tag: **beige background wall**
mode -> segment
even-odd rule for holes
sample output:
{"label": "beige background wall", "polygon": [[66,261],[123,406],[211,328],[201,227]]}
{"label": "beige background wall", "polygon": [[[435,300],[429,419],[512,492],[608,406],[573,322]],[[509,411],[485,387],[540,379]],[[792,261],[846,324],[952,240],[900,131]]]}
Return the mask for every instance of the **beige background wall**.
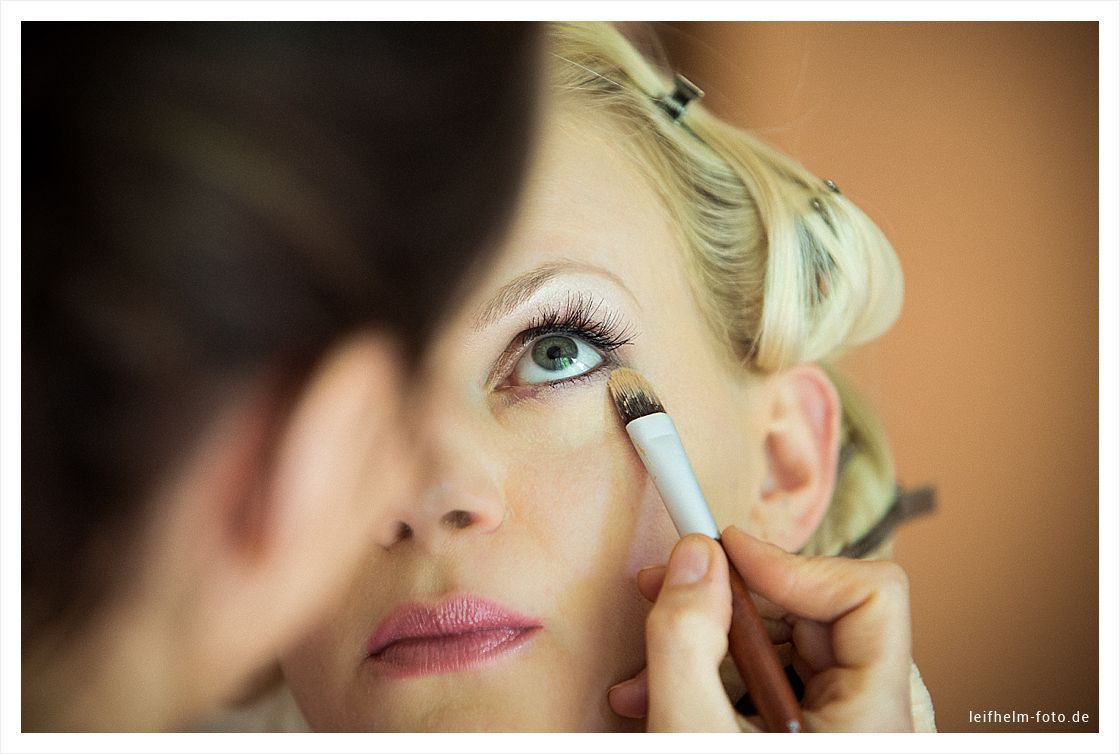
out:
{"label": "beige background wall", "polygon": [[[934,698],[942,731],[1097,730],[1098,455],[1097,450],[1097,28],[1095,23],[697,24],[658,25],[675,66],[707,91],[705,105],[790,151],[821,177],[831,177],[880,224],[900,255],[908,289],[903,314],[892,332],[845,363],[879,408],[894,444],[899,477],[906,484],[935,483],[941,511],[902,530],[895,552],[911,576],[916,658]],[[969,711],[1090,713],[1087,726],[972,724]]]}

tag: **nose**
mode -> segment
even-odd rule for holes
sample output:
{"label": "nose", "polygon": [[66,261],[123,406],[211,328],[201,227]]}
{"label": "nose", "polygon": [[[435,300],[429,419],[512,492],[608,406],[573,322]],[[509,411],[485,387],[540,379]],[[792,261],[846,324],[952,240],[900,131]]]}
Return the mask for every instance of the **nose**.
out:
{"label": "nose", "polygon": [[[502,454],[497,450],[486,404],[469,381],[449,376],[445,369],[426,369],[416,394],[410,430],[416,442],[418,466],[421,470],[417,494],[384,517],[378,533],[378,544],[387,549],[406,543],[432,552],[451,542],[492,533],[502,526],[508,508],[499,482],[503,477]],[[447,345],[436,346],[432,363],[442,366],[452,357],[458,358],[462,336],[452,332],[447,335]]]}
{"label": "nose", "polygon": [[491,533],[498,529],[505,520],[506,508],[496,487],[483,478],[466,479],[461,476],[455,479],[442,479],[434,482],[408,506],[398,510],[396,517],[380,532],[379,543],[388,550],[401,542],[410,540],[424,549],[434,550],[457,538]]}

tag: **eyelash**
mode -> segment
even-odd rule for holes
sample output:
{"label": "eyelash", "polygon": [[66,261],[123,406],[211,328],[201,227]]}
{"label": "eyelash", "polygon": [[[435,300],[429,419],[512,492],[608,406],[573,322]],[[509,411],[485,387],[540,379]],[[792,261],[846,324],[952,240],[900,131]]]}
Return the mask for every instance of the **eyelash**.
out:
{"label": "eyelash", "polygon": [[[530,322],[527,328],[515,337],[502,360],[504,375],[523,356],[527,347],[542,336],[553,334],[563,334],[578,337],[604,354],[604,365],[615,365],[617,361],[609,355],[620,348],[633,342],[633,330],[620,313],[607,311],[601,314],[604,306],[603,302],[585,294],[570,294],[564,302],[541,310]],[[588,378],[602,367],[598,367],[580,375],[535,387],[556,387]]]}
{"label": "eyelash", "polygon": [[630,328],[619,313],[608,312],[605,317],[600,317],[599,312],[603,307],[602,303],[582,294],[570,295],[564,303],[541,311],[515,340],[522,347],[542,336],[557,333],[573,335],[581,338],[603,352],[608,353],[632,342],[633,337]]}

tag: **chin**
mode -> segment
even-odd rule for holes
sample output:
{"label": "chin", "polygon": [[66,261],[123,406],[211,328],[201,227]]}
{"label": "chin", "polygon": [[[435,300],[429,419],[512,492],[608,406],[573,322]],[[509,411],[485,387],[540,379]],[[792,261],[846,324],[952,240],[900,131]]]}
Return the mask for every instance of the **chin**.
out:
{"label": "chin", "polygon": [[[609,710],[604,689],[601,704],[590,704],[588,699],[561,698],[528,689],[521,693],[489,693],[478,685],[465,682],[451,689],[445,688],[438,693],[424,696],[409,694],[381,705],[375,714],[371,714],[367,731],[390,732],[628,732],[644,730],[644,721],[633,721],[619,717]],[[331,720],[311,721],[314,730],[338,730]]]}

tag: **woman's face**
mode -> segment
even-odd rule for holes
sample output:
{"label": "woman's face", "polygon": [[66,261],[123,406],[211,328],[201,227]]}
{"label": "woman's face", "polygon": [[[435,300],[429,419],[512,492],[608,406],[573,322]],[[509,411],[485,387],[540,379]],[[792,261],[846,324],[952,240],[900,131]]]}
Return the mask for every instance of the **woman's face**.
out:
{"label": "woman's face", "polygon": [[426,483],[408,509],[393,512],[340,610],[282,661],[287,679],[312,728],[354,730],[627,730],[634,724],[612,714],[606,701],[609,687],[639,671],[644,663],[644,621],[649,605],[638,595],[634,576],[640,568],[664,562],[678,536],[608,397],[607,376],[614,365],[633,366],[652,382],[678,427],[720,527],[735,523],[750,530],[751,501],[758,499],[763,455],[746,374],[732,366],[724,346],[710,333],[694,300],[669,221],[653,189],[616,145],[622,136],[556,111],[544,116],[545,128],[515,226],[483,282],[442,332],[428,356],[414,416]]}

